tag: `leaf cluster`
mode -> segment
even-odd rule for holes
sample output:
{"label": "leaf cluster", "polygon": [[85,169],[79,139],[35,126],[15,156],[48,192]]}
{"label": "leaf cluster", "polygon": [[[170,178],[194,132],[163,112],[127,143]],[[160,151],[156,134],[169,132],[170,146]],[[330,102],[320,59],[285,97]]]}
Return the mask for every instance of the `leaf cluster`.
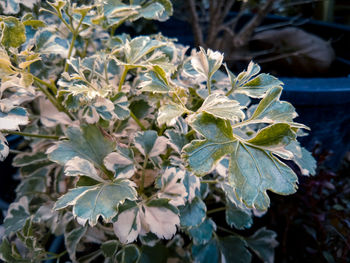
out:
{"label": "leaf cluster", "polygon": [[[103,258],[104,262],[149,262],[155,253],[162,253],[161,261],[172,258],[183,261],[210,262],[251,262],[252,252],[264,261],[273,263],[273,249],[277,244],[274,232],[263,228],[250,235],[241,235],[234,231],[251,227],[254,215],[267,211],[270,201],[267,191],[287,196],[297,190],[298,177],[284,160],[293,161],[305,175],[314,174],[315,162],[309,153],[298,144],[297,137],[304,136],[307,127],[293,121],[297,115],[292,105],[280,99],[283,83],[274,77],[260,72],[260,67],[252,61],[245,72],[235,75],[223,63],[224,55],[216,51],[201,49],[186,56],[188,48],[161,35],[131,37],[127,34],[115,35],[115,31],[120,25],[142,19],[166,20],[172,13],[172,6],[169,0],[135,1],[105,0],[81,5],[65,0],[47,1],[47,7],[42,7],[39,17],[25,16],[21,19],[9,16],[1,16],[0,79],[0,157],[3,161],[10,152],[5,135],[12,134],[23,135],[29,146],[15,157],[13,165],[19,167],[21,182],[17,189],[17,200],[10,208],[5,220],[6,234],[0,249],[1,258],[10,262],[30,258],[38,262],[48,255],[37,241],[41,232],[64,236],[67,251],[73,262],[85,262]],[[25,244],[27,251],[17,251],[9,242],[15,240]],[[224,210],[226,215],[224,223],[215,220],[212,214]],[[82,251],[92,244],[95,249],[88,255],[82,256]],[[41,227],[37,232],[28,230],[33,223]]]}

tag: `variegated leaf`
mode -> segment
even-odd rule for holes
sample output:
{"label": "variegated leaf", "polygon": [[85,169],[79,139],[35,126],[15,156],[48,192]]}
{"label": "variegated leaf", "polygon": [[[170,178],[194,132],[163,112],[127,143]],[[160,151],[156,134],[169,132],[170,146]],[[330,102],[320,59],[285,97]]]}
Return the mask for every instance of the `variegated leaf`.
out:
{"label": "variegated leaf", "polygon": [[283,83],[276,78],[268,74],[264,73],[257,75],[260,71],[260,66],[252,62],[250,62],[246,71],[244,71],[237,76],[237,77],[228,69],[226,65],[225,66],[228,74],[232,89],[232,92],[242,93],[247,95],[253,98],[262,98],[269,89],[281,86]]}
{"label": "variegated leaf", "polygon": [[106,156],[113,151],[115,147],[115,143],[104,137],[100,130],[96,126],[90,125],[82,125],[81,129],[74,127],[68,127],[66,134],[69,140],[65,141],[58,142],[47,151],[49,159],[62,165],[66,165],[64,164],[75,157],[79,157],[87,160],[106,174],[108,175],[112,174],[104,166],[103,161]]}
{"label": "variegated leaf", "polygon": [[127,147],[117,146],[116,148],[116,152],[113,152],[106,156],[104,160],[104,163],[107,169],[114,172],[116,178],[129,178],[133,176],[136,170],[133,151],[131,149]]}
{"label": "variegated leaf", "polygon": [[171,103],[164,105],[159,108],[159,111],[157,119],[159,125],[166,123],[166,125],[171,126],[175,124],[176,118],[182,115],[188,111],[187,109],[180,105],[178,104]]}
{"label": "variegated leaf", "polygon": [[208,49],[206,53],[202,47],[200,47],[200,51],[198,52],[192,57],[191,62],[192,65],[195,70],[209,81],[211,81],[211,79],[214,73],[221,67],[223,59],[223,55],[217,51],[215,51],[215,52],[210,49]]}
{"label": "variegated leaf", "polygon": [[117,213],[116,208],[127,199],[132,200],[136,200],[136,192],[134,188],[135,185],[130,181],[126,180],[119,180],[111,183],[104,183],[92,186],[81,187],[73,189],[63,196],[56,202],[55,207],[56,210],[64,208],[70,205],[73,205],[73,214],[81,225],[84,225],[87,221],[91,226],[95,226],[100,216],[107,222],[110,222]]}
{"label": "variegated leaf", "polygon": [[205,140],[195,140],[184,147],[185,154],[184,156],[188,161],[191,169],[199,174],[204,175],[210,172],[214,167],[216,163],[226,156],[230,155],[230,161],[228,175],[229,181],[238,199],[242,200],[249,208],[254,207],[260,210],[266,210],[269,205],[269,199],[266,191],[269,190],[281,194],[290,194],[295,192],[297,187],[297,177],[293,171],[289,167],[273,156],[273,152],[264,147],[270,148],[276,145],[276,149],[280,148],[283,143],[288,143],[296,136],[291,133],[289,124],[284,124],[266,137],[258,134],[256,138],[264,138],[264,143],[255,145],[253,138],[249,143],[235,137],[230,123],[221,119],[217,119],[212,116],[205,113],[200,113],[190,125],[198,132],[204,136]]}
{"label": "variegated leaf", "polygon": [[0,161],[4,161],[7,156],[8,156],[9,152],[9,148],[6,138],[2,135],[4,134],[0,133]]}
{"label": "variegated leaf", "polygon": [[175,168],[173,167],[171,168],[167,168],[164,172],[156,182],[156,186],[160,189],[157,194],[158,198],[165,198],[170,200],[169,203],[175,206],[185,205],[185,198],[187,195],[186,189],[182,182],[183,178],[184,178],[185,172],[183,171],[179,171]]}
{"label": "variegated leaf", "polygon": [[155,157],[159,155],[164,152],[167,146],[167,141],[168,141],[165,137],[161,136],[158,136],[156,131],[151,130],[143,132],[139,132],[135,135],[134,140],[135,145],[138,150],[142,153],[142,155],[150,157]]}
{"label": "variegated leaf", "polygon": [[25,27],[21,21],[17,18],[9,16],[10,17],[0,17],[0,24],[2,28],[1,43],[4,47],[11,48],[9,47],[17,48],[21,46],[26,40]]}
{"label": "variegated leaf", "polygon": [[78,156],[77,156],[67,162],[65,166],[65,170],[64,171],[66,175],[71,176],[86,176],[91,178],[99,182],[107,182],[100,177],[100,175],[99,177],[96,170],[92,163],[88,161],[85,159],[83,159]]}
{"label": "variegated leaf", "polygon": [[17,130],[19,129],[19,125],[26,125],[28,122],[28,116],[27,112],[24,108],[13,105],[8,99],[2,99],[4,100],[0,100],[0,130],[4,129],[7,130]]}
{"label": "variegated leaf", "polygon": [[29,202],[27,197],[23,196],[16,202],[11,203],[7,212],[7,216],[4,220],[3,226],[5,229],[5,233],[6,235],[10,235],[11,233],[15,233],[23,228],[27,220],[30,216],[29,211]]}
{"label": "variegated leaf", "polygon": [[145,235],[150,231],[155,234],[160,238],[170,239],[176,232],[176,227],[179,223],[178,210],[173,206],[169,204],[167,199],[154,199],[144,204],[138,204],[127,202],[121,209],[118,215],[117,220],[114,224],[114,230],[121,242],[126,243],[134,242],[138,235]]}
{"label": "variegated leaf", "polygon": [[240,106],[239,102],[230,99],[225,96],[218,94],[210,94],[205,100],[202,105],[197,111],[197,113],[204,112],[214,115],[216,117],[228,120],[235,121],[241,120],[245,118],[245,115],[242,110],[244,108]]}

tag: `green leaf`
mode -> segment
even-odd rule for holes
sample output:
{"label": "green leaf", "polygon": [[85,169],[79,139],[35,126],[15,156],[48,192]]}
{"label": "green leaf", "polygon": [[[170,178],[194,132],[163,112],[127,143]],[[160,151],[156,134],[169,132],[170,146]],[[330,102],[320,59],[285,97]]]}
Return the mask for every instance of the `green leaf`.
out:
{"label": "green leaf", "polygon": [[66,134],[69,140],[67,141],[58,142],[56,145],[48,149],[47,151],[49,159],[62,165],[65,165],[67,162],[75,157],[79,157],[85,159],[94,164],[94,166],[98,168],[104,172],[108,175],[111,174],[104,166],[103,161],[106,156],[113,151],[115,147],[115,143],[107,139],[103,135],[97,127],[92,125],[82,125],[81,129],[74,127],[68,127]]}
{"label": "green leaf", "polygon": [[194,69],[208,81],[211,81],[211,79],[215,72],[221,67],[223,59],[223,54],[222,54],[217,51],[215,51],[215,52],[210,49],[208,49],[206,53],[202,47],[200,47],[200,51],[195,54],[192,58],[191,63]]}
{"label": "green leaf", "polygon": [[134,174],[136,170],[134,159],[134,154],[132,150],[130,148],[117,145],[116,148],[116,152],[113,152],[106,156],[104,160],[104,163],[107,169],[114,172],[116,178],[131,178]]}
{"label": "green leaf", "polygon": [[23,196],[16,202],[11,203],[11,204],[8,210],[7,215],[4,221],[3,226],[5,229],[5,235],[10,235],[11,233],[15,233],[23,228],[28,218],[30,217],[28,203],[28,198],[24,196]]}
{"label": "green leaf", "polygon": [[25,27],[17,18],[13,17],[1,17],[0,20],[0,25],[2,29],[1,43],[4,47],[9,48],[11,47],[16,48],[20,47],[26,40]]}
{"label": "green leaf", "polygon": [[132,200],[136,200],[136,192],[134,188],[134,184],[130,181],[124,180],[114,182],[76,188],[64,195],[56,202],[55,207],[56,210],[63,208],[69,205],[73,205],[73,214],[81,225],[84,225],[88,221],[91,226],[95,226],[100,216],[107,222],[110,222],[115,215],[116,217],[118,206],[127,199]]}
{"label": "green leaf", "polygon": [[46,25],[43,21],[39,20],[30,19],[30,20],[23,21],[23,25],[26,26],[30,26],[34,28],[35,29],[37,29],[41,27],[46,27]]}
{"label": "green leaf", "polygon": [[141,251],[140,263],[163,263],[167,262],[169,251],[169,249],[164,245],[159,243],[153,246],[142,246]]}
{"label": "green leaf", "polygon": [[203,245],[193,245],[192,248],[192,256],[194,260],[194,262],[199,263],[208,263],[217,262],[219,263],[221,260],[220,250],[219,250],[217,242],[215,239],[211,239],[209,242]]}
{"label": "green leaf", "polygon": [[237,76],[237,77],[228,69],[226,65],[225,65],[229,78],[233,92],[242,93],[254,98],[260,98],[264,96],[264,95],[269,89],[281,86],[283,83],[276,78],[268,74],[264,73],[257,75],[260,71],[260,66],[252,62],[250,62],[246,71],[244,71]]}
{"label": "green leaf", "polygon": [[137,246],[135,245],[128,245],[126,246],[125,246],[118,252],[116,256],[117,262],[124,263],[137,263],[140,257],[140,252]]}
{"label": "green leaf", "polygon": [[0,245],[0,259],[4,261],[4,262],[13,263],[29,263],[32,262],[28,259],[23,259],[16,250],[17,248],[14,246],[12,246],[8,239],[4,236]]}
{"label": "green leaf", "polygon": [[103,254],[106,258],[111,258],[115,255],[117,251],[119,246],[119,242],[115,240],[109,240],[105,242],[101,245],[101,250]]}
{"label": "green leaf", "polygon": [[155,2],[148,5],[147,5],[139,10],[139,14],[134,18],[132,19],[133,21],[137,19],[142,17],[149,20],[156,20],[163,21],[167,19],[168,18],[165,14],[164,16],[165,10],[164,6],[159,3]]}
{"label": "green leaf", "polygon": [[216,224],[209,218],[208,218],[199,225],[195,227],[192,227],[188,230],[189,234],[192,238],[194,244],[197,245],[203,245],[207,243],[211,240],[213,232],[214,231],[216,230]]}
{"label": "green leaf", "polygon": [[245,118],[245,115],[242,110],[243,107],[241,107],[238,101],[232,100],[223,95],[217,94],[210,94],[205,100],[202,105],[197,111],[197,113],[204,112],[211,114],[217,118],[221,118],[227,120],[236,121],[241,120]]}
{"label": "green leaf", "polygon": [[4,161],[6,157],[7,157],[9,153],[9,149],[8,144],[6,139],[2,134],[1,132],[0,135],[0,161]]}
{"label": "green leaf", "polygon": [[205,203],[199,198],[197,197],[193,199],[191,203],[188,203],[184,206],[180,207],[180,222],[182,227],[186,227],[190,228],[191,227],[195,227],[199,225],[205,220],[206,216],[206,207]]}
{"label": "green leaf", "polygon": [[229,262],[248,263],[251,262],[251,255],[246,246],[247,246],[246,242],[242,239],[236,236],[227,236],[229,237],[219,238],[220,239],[213,238],[207,243],[203,245],[192,245],[192,255],[194,259],[194,262],[207,263],[216,262],[220,263]]}
{"label": "green leaf", "polygon": [[275,262],[274,257],[274,249],[278,246],[278,242],[276,240],[277,235],[274,231],[268,230],[265,227],[258,230],[251,236],[245,239],[248,245],[257,255],[262,261],[267,263],[271,263]]}
{"label": "green leaf", "polygon": [[82,227],[80,227],[76,228],[71,231],[67,233],[65,233],[64,237],[65,241],[65,245],[71,260],[74,262],[78,262],[76,260],[76,254],[77,246],[78,246],[81,239],[86,233],[88,227],[86,226]]}
{"label": "green leaf", "polygon": [[[260,210],[266,210],[269,204],[269,199],[266,191],[269,190],[281,194],[290,194],[295,192],[297,187],[297,177],[292,170],[273,155],[271,151],[264,149],[260,149],[256,146],[242,140],[238,140],[234,137],[230,123],[221,119],[217,119],[210,115],[205,113],[200,113],[190,125],[198,132],[204,136],[205,140],[195,140],[184,147],[184,156],[188,161],[190,168],[200,175],[204,175],[208,173],[213,169],[215,164],[222,159],[225,155],[230,155],[230,160],[228,176],[229,182],[235,193],[238,199],[243,201],[249,208],[254,207]],[[283,136],[289,137],[288,129],[286,134],[278,135],[279,139],[273,141],[279,143],[286,140]],[[265,141],[264,136],[260,136],[258,132],[258,137],[255,142],[261,142]],[[269,147],[274,146],[271,143]]]}
{"label": "green leaf", "polygon": [[164,152],[167,146],[167,142],[168,140],[163,136],[159,136],[158,138],[157,132],[153,130],[147,130],[149,131],[141,132],[137,132],[134,138],[134,142],[136,147],[141,153],[142,155],[150,157],[155,157],[159,155]]}
{"label": "green leaf", "polygon": [[34,172],[29,176],[25,177],[17,187],[16,192],[18,196],[33,196],[37,195],[38,191],[43,193],[46,191],[47,187],[47,177],[49,173],[49,169],[46,167],[42,167],[44,168],[39,169]]}
{"label": "green leaf", "polygon": [[4,100],[0,100],[0,130],[4,129],[7,130],[17,130],[19,129],[19,125],[26,125],[28,122],[28,116],[27,112],[24,108],[13,105],[12,102],[7,99],[2,99]]}
{"label": "green leaf", "polygon": [[35,43],[36,47],[35,51],[38,53],[47,55],[51,55],[53,54],[58,55],[63,58],[67,58],[68,56],[69,45],[69,41],[68,39],[64,39],[50,31],[45,29],[39,31],[38,32],[35,36]]}
{"label": "green leaf", "polygon": [[231,202],[227,199],[226,210],[226,221],[228,225],[233,226],[237,229],[241,230],[246,228],[250,228],[253,222],[252,218],[252,214],[250,210],[246,208],[242,208],[237,206],[236,204]]}
{"label": "green leaf", "polygon": [[241,230],[246,228],[250,228],[252,226],[253,222],[252,213],[251,209],[248,209],[241,200],[240,202],[236,197],[236,195],[233,188],[229,185],[225,183],[224,182],[221,186],[226,196],[226,221],[228,225],[233,226],[237,229]]}

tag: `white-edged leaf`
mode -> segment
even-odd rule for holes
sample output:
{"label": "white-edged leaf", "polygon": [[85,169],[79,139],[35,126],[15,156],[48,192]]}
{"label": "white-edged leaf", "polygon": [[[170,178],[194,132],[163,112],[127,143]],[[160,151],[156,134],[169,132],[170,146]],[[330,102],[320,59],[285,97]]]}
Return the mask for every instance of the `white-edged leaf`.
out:
{"label": "white-edged leaf", "polygon": [[2,99],[4,100],[0,100],[0,130],[4,129],[7,130],[17,130],[19,129],[19,125],[26,125],[28,122],[28,116],[27,112],[24,108],[13,105],[8,99]]}
{"label": "white-edged leaf", "polygon": [[136,170],[135,164],[134,161],[134,156],[133,152],[130,148],[117,145],[116,150],[116,152],[113,152],[106,156],[104,160],[104,163],[107,169],[114,172],[116,178],[129,178],[133,176]]}
{"label": "white-edged leaf", "polygon": [[178,104],[170,103],[160,107],[159,110],[157,120],[159,125],[166,123],[166,125],[171,126],[175,124],[176,120],[176,118],[188,111],[187,109],[180,105]]}
{"label": "white-edged leaf", "polygon": [[71,176],[86,176],[100,182],[106,182],[102,178],[98,176],[97,172],[93,164],[85,159],[83,159],[78,156],[77,156],[67,162],[65,166],[65,170],[64,171],[66,175]]}
{"label": "white-edged leaf", "polygon": [[119,209],[118,214],[117,220],[113,224],[114,231],[117,236],[122,243],[126,244],[135,241],[141,231],[141,218],[143,214],[138,205],[132,202],[126,201],[124,205]]}
{"label": "white-edged leaf", "polygon": [[229,99],[228,97],[220,94],[210,94],[205,100],[202,105],[197,111],[197,113],[204,112],[206,112],[215,116],[216,117],[228,120],[235,121],[241,120],[245,118],[245,115],[242,110],[243,109],[237,101]]}
{"label": "white-edged leaf", "polygon": [[117,213],[118,206],[123,203],[126,199],[133,200],[136,198],[136,192],[134,188],[135,185],[130,181],[126,180],[118,181],[111,183],[105,183],[92,186],[79,187],[72,190],[58,200],[55,205],[55,210],[60,209],[73,204],[73,214],[81,225],[85,225],[86,221],[92,226],[96,225],[100,215],[106,222],[110,222]]}
{"label": "white-edged leaf", "polygon": [[7,214],[5,220],[4,218],[3,226],[5,229],[5,233],[6,235],[10,235],[11,233],[15,233],[23,228],[27,220],[30,216],[29,211],[29,202],[27,197],[23,196],[16,202],[11,203],[11,204],[8,209]]}
{"label": "white-edged leaf", "polygon": [[317,164],[315,159],[314,158],[311,153],[304,148],[300,146],[300,144],[296,141],[294,141],[285,147],[285,149],[293,153],[293,157],[292,159],[297,165],[300,169],[302,174],[306,176],[309,175],[315,175],[316,173]]}
{"label": "white-edged leaf", "polygon": [[162,198],[169,199],[169,203],[175,206],[184,205],[185,203],[185,198],[187,195],[186,189],[182,182],[183,179],[185,174],[185,171],[180,171],[173,167],[169,168],[169,166],[160,177],[157,181],[157,187],[161,189],[157,193],[158,198]]}
{"label": "white-edged leaf", "polygon": [[250,62],[246,71],[241,72],[237,77],[228,69],[226,65],[225,65],[233,91],[238,93],[242,93],[247,95],[253,98],[260,98],[264,96],[264,95],[269,89],[281,86],[283,83],[276,78],[268,74],[264,73],[257,75],[260,71],[260,66],[252,62]]}
{"label": "white-edged leaf", "polygon": [[206,53],[202,47],[200,47],[200,51],[198,52],[192,57],[191,62],[192,65],[195,70],[209,81],[210,81],[214,73],[219,69],[222,64],[223,58],[223,54],[219,53],[221,52],[215,51],[215,52],[210,49],[208,49]]}
{"label": "white-edged leaf", "polygon": [[114,111],[115,115],[119,120],[123,120],[129,117],[130,116],[129,103],[127,98],[126,95],[120,92],[115,97],[113,102],[114,104]]}
{"label": "white-edged leaf", "polygon": [[9,148],[6,138],[2,135],[4,134],[0,133],[0,161],[4,161],[7,156],[8,156],[9,152]]}
{"label": "white-edged leaf", "polygon": [[57,125],[61,124],[68,125],[72,124],[72,122],[68,116],[64,113],[63,112],[59,112],[55,106],[47,99],[46,99],[42,97],[39,99],[40,119],[40,120],[43,125],[47,127],[54,127]]}
{"label": "white-edged leaf", "polygon": [[[189,144],[184,147],[184,157],[188,160],[190,168],[200,175],[204,175],[212,171],[217,163],[224,157],[229,156],[228,180],[238,199],[243,201],[250,208],[256,208],[259,210],[266,210],[269,205],[269,199],[267,194],[267,190],[280,194],[291,194],[296,191],[298,179],[293,170],[283,163],[272,154],[273,143],[278,148],[282,147],[283,142],[289,143],[291,139],[296,138],[290,132],[290,125],[284,124],[268,136],[258,136],[265,143],[254,145],[254,137],[250,143],[240,139],[239,140],[234,136],[231,125],[228,121],[216,118],[206,113],[200,113],[190,124],[194,129],[206,138],[203,140],[194,140]],[[263,148],[264,145],[271,149]]]}
{"label": "white-edged leaf", "polygon": [[191,173],[188,171],[186,171],[183,181],[183,183],[186,189],[187,194],[186,198],[190,204],[195,197],[196,197],[197,193],[199,193],[201,184],[200,181],[200,180],[197,176],[192,173]]}
{"label": "white-edged leaf", "polygon": [[145,223],[149,225],[149,230],[160,238],[170,239],[175,235],[176,231],[176,226],[179,225],[180,221],[178,214],[178,212],[176,208],[170,204],[168,204],[168,200],[164,199],[153,200],[148,202],[144,207],[145,211],[144,218]]}
{"label": "white-edged leaf", "polygon": [[159,155],[164,152],[167,146],[168,139],[163,136],[158,136],[156,131],[150,130],[142,132],[137,132],[134,138],[134,142],[137,149],[145,156],[151,157],[155,157]]}
{"label": "white-edged leaf", "polygon": [[70,160],[77,156],[83,159],[85,159],[93,163],[96,168],[98,168],[106,173],[107,172],[105,168],[103,163],[103,159],[110,153],[114,150],[115,146],[114,142],[104,137],[100,130],[96,126],[92,125],[81,125],[81,129],[74,127],[67,127],[66,136],[70,139],[67,141],[62,141],[57,143],[53,146],[47,150],[48,155],[49,159],[62,165],[64,165]]}

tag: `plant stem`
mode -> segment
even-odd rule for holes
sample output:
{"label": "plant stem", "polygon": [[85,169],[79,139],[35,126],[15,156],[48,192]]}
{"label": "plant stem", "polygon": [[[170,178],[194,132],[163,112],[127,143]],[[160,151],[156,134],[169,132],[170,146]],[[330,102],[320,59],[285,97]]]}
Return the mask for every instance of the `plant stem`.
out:
{"label": "plant stem", "polygon": [[38,80],[37,83],[38,81],[37,85],[39,89],[43,92],[55,107],[60,111],[66,113],[68,117],[72,120],[74,120],[74,116],[65,108],[61,105],[51,93],[40,85]]}
{"label": "plant stem", "polygon": [[209,96],[211,93],[211,79],[208,79],[207,82],[207,86]]}
{"label": "plant stem", "polygon": [[121,92],[122,88],[123,83],[124,84],[126,76],[128,71],[128,67],[126,66],[124,66],[124,68],[120,81],[119,80],[118,92]]}
{"label": "plant stem", "polygon": [[234,89],[234,87],[233,87],[224,95],[228,96],[233,93]]}
{"label": "plant stem", "polygon": [[33,75],[33,79],[39,83],[43,85],[44,85],[52,90],[55,94],[57,93],[57,89],[55,85],[51,83],[49,83]]}
{"label": "plant stem", "polygon": [[73,49],[75,44],[76,39],[79,34],[79,29],[81,25],[84,18],[85,18],[85,14],[84,16],[83,14],[79,22],[79,23],[75,29],[73,30],[72,31],[73,36],[72,37],[72,41],[71,41],[69,49],[68,54],[65,65],[64,70],[64,72],[67,72],[69,67],[68,62],[72,54]]}
{"label": "plant stem", "polygon": [[148,162],[148,155],[146,155],[145,158],[142,170],[141,179],[140,188],[140,192],[143,193],[144,189],[145,173]]}
{"label": "plant stem", "polygon": [[45,139],[60,140],[60,136],[50,135],[39,134],[35,134],[23,132],[7,130],[0,130],[2,133],[18,135],[28,137],[41,138]]}
{"label": "plant stem", "polygon": [[189,131],[188,134],[187,132],[185,136],[187,137],[185,138],[188,138],[196,133],[196,131],[194,130]]}
{"label": "plant stem", "polygon": [[139,126],[141,129],[141,130],[145,131],[147,129],[145,127],[140,121],[134,114],[134,113],[130,111],[130,115],[135,121]]}
{"label": "plant stem", "polygon": [[226,210],[226,207],[220,207],[218,208],[217,208],[210,210],[207,211],[207,215],[214,213],[219,212]]}
{"label": "plant stem", "polygon": [[216,180],[215,180],[201,180],[201,183],[214,184],[216,184],[220,182]]}

